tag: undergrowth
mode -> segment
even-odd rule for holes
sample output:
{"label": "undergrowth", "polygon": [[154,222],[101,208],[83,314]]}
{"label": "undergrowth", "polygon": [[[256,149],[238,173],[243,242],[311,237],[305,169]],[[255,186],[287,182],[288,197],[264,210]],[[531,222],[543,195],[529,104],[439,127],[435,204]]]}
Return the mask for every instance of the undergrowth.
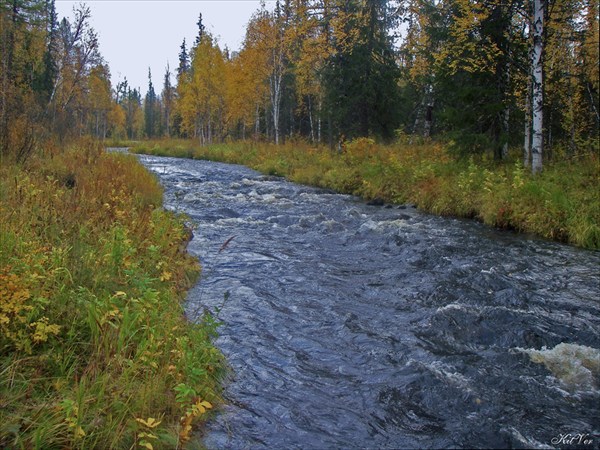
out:
{"label": "undergrowth", "polygon": [[184,218],[161,209],[162,193],[159,183],[130,155],[104,153],[91,142],[63,151],[33,158],[24,166],[3,161],[0,171],[0,341],[0,448],[177,448],[188,442],[193,428],[219,400],[219,383],[225,360],[211,343],[216,325],[210,317],[198,324],[187,322],[181,305],[182,295],[199,274],[199,263],[184,251],[190,233],[184,225]]}
{"label": "undergrowth", "polygon": [[192,141],[178,140],[147,141],[136,144],[131,151],[142,153],[219,161],[246,165],[267,174],[284,176],[293,181],[393,203],[413,203],[423,210],[441,215],[475,218],[491,226],[524,232],[590,249],[600,249],[600,197],[598,193],[600,166],[596,154],[586,155],[580,159],[547,162],[541,175],[534,176],[522,167],[519,154],[515,154],[509,162],[500,164],[485,158],[458,159],[450,155],[442,144],[432,143],[380,145],[368,138],[360,138],[347,144],[341,153],[301,142],[293,142],[278,146],[264,143],[244,142],[224,144],[203,147]]}

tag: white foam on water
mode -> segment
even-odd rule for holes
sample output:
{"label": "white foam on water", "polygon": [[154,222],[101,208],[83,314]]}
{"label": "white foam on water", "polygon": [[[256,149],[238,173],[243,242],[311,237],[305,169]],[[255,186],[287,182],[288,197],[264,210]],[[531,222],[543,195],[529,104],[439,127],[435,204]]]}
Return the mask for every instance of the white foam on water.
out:
{"label": "white foam on water", "polygon": [[446,305],[436,308],[436,313],[442,313],[445,311],[453,310],[462,311],[468,313],[483,314],[495,311],[504,311],[508,313],[516,313],[520,315],[539,315],[543,313],[528,310],[504,306],[505,305],[478,305],[458,303],[450,303]]}
{"label": "white foam on water", "polygon": [[435,361],[428,363],[413,360],[410,362],[422,367],[429,371],[437,378],[451,385],[452,385],[469,394],[473,394],[473,385],[470,379],[461,373],[455,371],[455,368],[448,365],[440,361]]}
{"label": "white foam on water", "polygon": [[378,221],[374,221],[369,219],[360,226],[359,232],[368,232],[370,231],[383,232],[389,229],[394,229],[410,227],[411,225],[406,220],[402,219],[390,220]]}
{"label": "white foam on water", "polygon": [[332,219],[328,220],[323,221],[321,225],[323,230],[329,232],[336,232],[343,231],[345,228],[342,224]]}
{"label": "white foam on water", "polygon": [[268,223],[263,220],[254,218],[249,216],[243,217],[225,218],[214,221],[214,225],[219,226],[244,225],[245,224],[258,225],[262,225]]}
{"label": "white foam on water", "polygon": [[541,350],[517,348],[516,350],[527,354],[534,363],[542,364],[571,391],[594,391],[598,392],[598,387],[597,383],[600,376],[600,350],[593,348],[581,345],[566,343],[561,343],[550,350],[543,346]]}
{"label": "white foam on water", "polygon": [[453,310],[468,311],[466,305],[459,303],[451,303],[437,308],[436,312],[438,313],[443,312],[449,310]]}
{"label": "white foam on water", "polygon": [[263,202],[268,203],[275,203],[278,199],[275,195],[271,194],[264,194],[261,199]]}

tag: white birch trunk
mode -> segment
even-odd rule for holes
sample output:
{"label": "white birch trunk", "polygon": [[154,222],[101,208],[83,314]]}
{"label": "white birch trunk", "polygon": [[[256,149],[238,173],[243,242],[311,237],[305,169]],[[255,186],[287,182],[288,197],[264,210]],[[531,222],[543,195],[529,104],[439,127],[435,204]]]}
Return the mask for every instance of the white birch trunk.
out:
{"label": "white birch trunk", "polygon": [[544,18],[546,5],[545,0],[534,0],[533,48],[532,57],[533,84],[532,89],[532,105],[533,121],[531,154],[532,158],[532,172],[535,174],[542,171],[543,137],[543,56],[544,44],[543,40],[544,26]]}
{"label": "white birch trunk", "polygon": [[[277,42],[272,50],[272,67],[269,79],[270,83],[270,97],[272,109],[274,134],[275,136],[275,142],[278,146],[280,139],[280,110],[282,90],[282,86],[284,71],[284,64],[283,33],[278,31]],[[275,26],[281,26],[278,22]]]}
{"label": "white birch trunk", "polygon": [[270,89],[272,109],[273,119],[273,123],[275,138],[275,142],[278,146],[279,142],[279,131],[280,104],[281,98],[281,87],[282,75],[280,70],[276,67],[273,74],[271,75],[270,84],[271,89]]}

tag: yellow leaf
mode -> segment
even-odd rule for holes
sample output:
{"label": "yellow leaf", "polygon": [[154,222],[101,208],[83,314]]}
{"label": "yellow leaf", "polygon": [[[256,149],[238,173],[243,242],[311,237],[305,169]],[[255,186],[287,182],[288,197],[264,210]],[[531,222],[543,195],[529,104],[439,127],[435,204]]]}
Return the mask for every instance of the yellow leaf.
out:
{"label": "yellow leaf", "polygon": [[148,449],[149,450],[153,450],[153,448],[152,444],[146,441],[140,441],[139,443],[140,447],[143,447]]}
{"label": "yellow leaf", "polygon": [[203,402],[198,403],[203,406],[207,409],[209,409],[213,408],[213,406],[210,402],[206,401],[201,401]]}
{"label": "yellow leaf", "polygon": [[150,417],[146,420],[138,418],[136,418],[136,421],[141,424],[149,428],[156,428],[159,424],[160,426],[161,421]]}
{"label": "yellow leaf", "polygon": [[76,436],[77,438],[81,438],[85,436],[86,434],[82,427],[78,426],[77,425],[76,432]]}
{"label": "yellow leaf", "polygon": [[163,271],[163,272],[160,278],[161,281],[169,281],[172,277],[172,273],[171,273],[167,271]]}
{"label": "yellow leaf", "polygon": [[155,435],[151,433],[142,432],[138,434],[139,439],[140,438],[144,438],[157,439],[159,438]]}

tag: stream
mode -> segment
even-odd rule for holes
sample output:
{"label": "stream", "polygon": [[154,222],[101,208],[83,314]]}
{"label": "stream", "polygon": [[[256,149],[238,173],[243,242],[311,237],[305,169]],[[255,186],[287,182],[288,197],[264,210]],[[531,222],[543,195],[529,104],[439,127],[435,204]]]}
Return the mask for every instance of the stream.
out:
{"label": "stream", "polygon": [[201,282],[189,292],[185,313],[194,321],[206,310],[218,313],[220,337],[215,341],[233,369],[226,386],[227,406],[208,424],[203,440],[208,449],[290,449],[507,448],[600,448],[600,253],[497,230],[472,221],[443,218],[423,213],[408,205],[374,206],[354,197],[292,183],[236,165],[140,155],[143,164],[157,174],[165,189],[165,207],[186,213],[197,227],[187,250],[200,258],[203,268]]}

